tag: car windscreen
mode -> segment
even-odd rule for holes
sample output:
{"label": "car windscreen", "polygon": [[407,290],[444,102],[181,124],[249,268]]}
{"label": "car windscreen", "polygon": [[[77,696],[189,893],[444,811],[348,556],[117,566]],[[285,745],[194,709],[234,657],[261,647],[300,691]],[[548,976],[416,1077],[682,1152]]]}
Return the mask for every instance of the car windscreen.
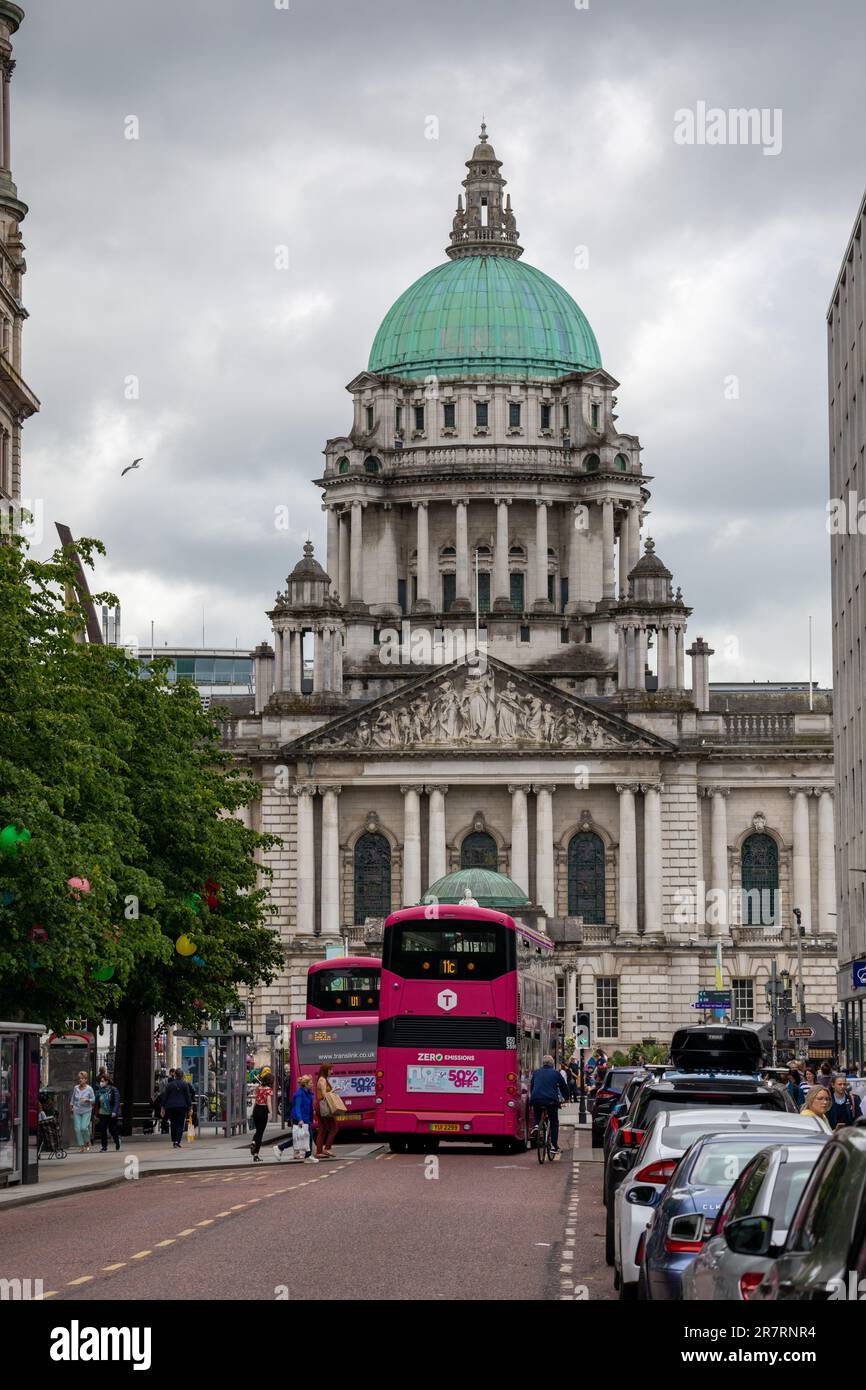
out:
{"label": "car windscreen", "polygon": [[769,1214],[772,1218],[777,1229],[788,1229],[806,1183],[821,1152],[820,1145],[804,1146],[802,1157],[789,1157],[788,1161],[780,1166],[770,1203]]}
{"label": "car windscreen", "polygon": [[[714,1106],[755,1110],[768,1110],[778,1113],[784,1111],[784,1101],[775,1095],[767,1093],[734,1095],[727,1093],[672,1091],[666,1095],[650,1096],[638,1101],[633,1123],[642,1128],[661,1111],[685,1106],[698,1107]],[[705,1126],[703,1132],[707,1132],[709,1126]]]}
{"label": "car windscreen", "polygon": [[[730,1185],[737,1180],[746,1164],[771,1141],[765,1132],[759,1135],[749,1136],[734,1132],[722,1142],[704,1145],[691,1163],[686,1179],[689,1184],[697,1186],[719,1186]],[[780,1131],[779,1140],[783,1140],[784,1136]]]}
{"label": "car windscreen", "polygon": [[624,1091],[634,1073],[628,1070],[612,1068],[605,1077],[603,1083],[603,1089],[615,1090],[620,1093]]}

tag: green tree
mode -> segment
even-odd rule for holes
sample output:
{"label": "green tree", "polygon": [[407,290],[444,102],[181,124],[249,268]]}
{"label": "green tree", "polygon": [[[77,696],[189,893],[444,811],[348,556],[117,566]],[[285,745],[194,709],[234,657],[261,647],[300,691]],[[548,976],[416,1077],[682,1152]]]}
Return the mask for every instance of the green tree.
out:
{"label": "green tree", "polygon": [[[72,559],[60,551],[47,562],[35,561],[17,539],[0,545],[0,603],[4,638],[0,661],[0,831],[9,826],[0,858],[0,1014],[31,1018],[61,1030],[67,1017],[86,1017],[93,1027],[108,1016],[128,1021],[144,1011],[192,1028],[238,1003],[238,987],[272,980],[282,958],[255,856],[273,844],[232,817],[258,794],[255,784],[220,746],[220,727],[190,685],[171,686],[164,662],[143,677],[139,663],[121,650],[78,641],[84,623]],[[196,944],[195,959],[179,954],[174,941],[187,932]],[[102,546],[84,540],[77,546],[86,564]],[[70,877],[86,881],[89,891],[69,886]]]}

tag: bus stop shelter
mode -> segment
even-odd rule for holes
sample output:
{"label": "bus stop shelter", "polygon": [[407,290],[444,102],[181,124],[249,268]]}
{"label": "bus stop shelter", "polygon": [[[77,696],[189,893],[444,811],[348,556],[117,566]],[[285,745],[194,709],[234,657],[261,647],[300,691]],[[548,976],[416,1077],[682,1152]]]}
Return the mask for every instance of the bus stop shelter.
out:
{"label": "bus stop shelter", "polygon": [[38,1182],[38,1163],[37,1158],[40,1073],[40,1040],[47,1030],[41,1023],[0,1022],[0,1186]]}
{"label": "bus stop shelter", "polygon": [[223,1131],[227,1136],[245,1132],[247,1127],[246,1058],[249,1036],[244,1025],[242,1032],[236,1027],[230,1030],[207,1030],[196,1033],[177,1032],[175,1036],[180,1045],[180,1058],[184,1076],[192,1083],[195,1092],[199,1130],[211,1128],[216,1132]]}

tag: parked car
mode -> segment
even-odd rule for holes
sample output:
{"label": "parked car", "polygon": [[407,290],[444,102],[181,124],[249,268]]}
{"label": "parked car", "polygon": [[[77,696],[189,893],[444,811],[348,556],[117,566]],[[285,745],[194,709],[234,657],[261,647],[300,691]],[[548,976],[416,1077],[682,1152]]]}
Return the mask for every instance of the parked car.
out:
{"label": "parked car", "polygon": [[609,1066],[596,1091],[592,1105],[592,1116],[591,1139],[593,1148],[603,1147],[605,1127],[612,1108],[623,1096],[631,1080],[636,1076],[645,1076],[644,1068]]}
{"label": "parked car", "polygon": [[770,1143],[782,1141],[790,1144],[799,1133],[810,1137],[824,1133],[816,1117],[795,1115],[777,1117],[769,1122],[765,1114],[757,1113],[746,1123],[732,1125],[723,1132],[706,1135],[695,1141],[681,1160],[668,1185],[655,1202],[651,1222],[637,1254],[639,1269],[638,1297],[659,1301],[681,1299],[683,1272],[702,1248],[735,1179],[753,1156]]}
{"label": "parked car", "polygon": [[731,1074],[711,1071],[700,1073],[674,1071],[645,1080],[633,1100],[627,1115],[612,1136],[603,1178],[606,1210],[605,1237],[605,1252],[607,1263],[613,1266],[615,1255],[613,1196],[621,1180],[632,1167],[650,1121],[659,1113],[682,1107],[691,1108],[714,1106],[795,1114],[796,1107],[787,1092],[776,1083],[763,1081],[755,1074]]}
{"label": "parked car", "polygon": [[[731,1300],[748,1301],[771,1266],[775,1255],[785,1242],[790,1223],[807,1181],[829,1136],[820,1134],[815,1136],[798,1136],[796,1141],[762,1149],[746,1166],[723,1203],[709,1237],[684,1271],[682,1279],[682,1298],[687,1301]],[[775,1221],[770,1253],[763,1257],[738,1253],[731,1249],[724,1236],[725,1225],[752,1216],[768,1216]]]}
{"label": "parked car", "polygon": [[[646,1070],[639,1070],[629,1081],[619,1100],[613,1103],[607,1118],[603,1135],[603,1161],[606,1166],[615,1134],[627,1115],[634,1097],[645,1081],[651,1073]],[[606,1203],[606,1184],[603,1183],[603,1198]]]}
{"label": "parked car", "polygon": [[[613,1200],[615,1238],[614,1283],[623,1299],[636,1297],[641,1264],[640,1254],[645,1235],[660,1204],[668,1198],[672,1187],[678,1185],[685,1158],[712,1136],[721,1138],[728,1151],[738,1155],[744,1140],[758,1134],[748,1153],[749,1157],[768,1142],[767,1134],[783,1137],[797,1131],[810,1134],[821,1131],[816,1119],[780,1112],[770,1116],[762,1109],[740,1109],[726,1113],[714,1106],[663,1110],[654,1117],[638,1150],[633,1167],[616,1190]],[[739,1165],[724,1183],[713,1211],[713,1217],[739,1171]]]}
{"label": "parked car", "polygon": [[751,1216],[735,1222],[727,1222],[723,1233],[730,1247],[738,1253],[762,1257],[773,1255],[771,1267],[754,1292],[753,1299],[812,1301],[862,1300],[866,1294],[866,1120],[860,1119],[853,1126],[836,1131],[821,1153],[794,1214],[784,1246],[776,1254],[773,1244],[775,1221],[771,1216]]}

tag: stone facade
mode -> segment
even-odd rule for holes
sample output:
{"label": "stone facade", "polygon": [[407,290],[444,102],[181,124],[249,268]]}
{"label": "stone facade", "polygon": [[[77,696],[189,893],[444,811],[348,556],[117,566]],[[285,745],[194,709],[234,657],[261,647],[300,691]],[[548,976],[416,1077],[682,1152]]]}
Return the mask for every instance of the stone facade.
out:
{"label": "stone facade", "polygon": [[[618,428],[616,380],[601,368],[591,331],[573,301],[538,272],[522,268],[513,211],[501,201],[500,167],[484,134],[470,161],[448,255],[461,275],[501,256],[510,265],[506,278],[489,277],[484,322],[467,324],[462,280],[433,333],[428,308],[411,322],[417,287],[408,291],[380,328],[369,368],[351,381],[352,427],[325,447],[326,569],[308,546],[271,612],[272,640],[256,648],[256,709],[226,718],[226,742],[262,782],[261,829],[280,835],[271,889],[289,962],[286,976],[253,1001],[257,1032],[268,1009],[300,1017],[305,967],[333,944],[374,952],[386,912],[419,900],[430,883],[479,854],[526,890],[532,918],[554,939],[564,1017],[578,1005],[593,1010],[596,1037],[608,1047],[664,1038],[689,1019],[698,989],[714,987],[717,946],[721,943],[726,986],[736,980],[736,1017],[764,1021],[769,969],[798,971],[791,909],[804,914],[804,980],[810,1010],[829,1015],[835,1002],[834,870],[827,839],[833,784],[830,699],[794,688],[717,690],[708,680],[710,648],[699,638],[686,648],[689,609],[648,537],[641,553],[641,516],[650,496],[637,437]],[[508,291],[515,283],[518,305],[549,294],[542,311],[517,331]],[[744,861],[753,899],[740,902]],[[552,338],[547,326],[573,309]],[[763,901],[754,882],[770,883]]]}
{"label": "stone facade", "polygon": [[835,705],[836,849],[838,895],[839,987],[849,1060],[864,1061],[864,1001],[866,997],[866,972],[857,971],[862,984],[854,985],[854,962],[866,962],[866,815],[863,756],[866,745],[866,694],[864,690],[862,650],[866,637],[866,474],[863,463],[866,446],[866,392],[863,380],[863,364],[866,351],[866,276],[862,249],[866,234],[866,196],[859,209],[828,312],[828,336],[831,582]]}

